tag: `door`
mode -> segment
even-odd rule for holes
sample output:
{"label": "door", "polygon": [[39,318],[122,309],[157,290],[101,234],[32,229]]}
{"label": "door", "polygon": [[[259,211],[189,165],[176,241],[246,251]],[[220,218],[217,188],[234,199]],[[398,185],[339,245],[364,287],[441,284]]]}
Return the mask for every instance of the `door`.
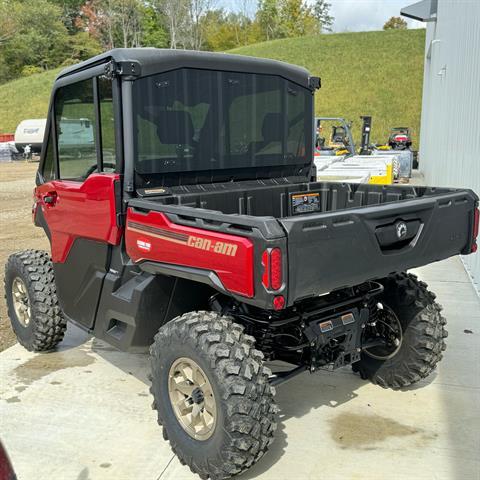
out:
{"label": "door", "polygon": [[117,215],[119,208],[119,175],[116,163],[116,157],[112,81],[102,76],[68,84],[57,89],[54,96],[54,102],[50,110],[49,133],[39,172],[40,185],[36,189],[36,205],[35,216],[36,222],[44,227],[50,240],[52,257],[59,300],[64,312],[69,318],[87,329],[93,328],[96,311],[103,282],[108,267],[111,245],[118,245],[121,237],[121,229],[117,223]]}

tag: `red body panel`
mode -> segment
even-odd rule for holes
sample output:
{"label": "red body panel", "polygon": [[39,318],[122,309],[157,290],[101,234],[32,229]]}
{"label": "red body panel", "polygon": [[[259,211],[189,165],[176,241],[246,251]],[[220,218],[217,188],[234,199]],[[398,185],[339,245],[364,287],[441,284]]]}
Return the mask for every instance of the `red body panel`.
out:
{"label": "red body panel", "polygon": [[146,260],[210,270],[216,273],[227,290],[250,298],[254,296],[253,261],[254,247],[250,240],[242,237],[174,224],[161,212],[138,213],[129,208],[127,216],[126,243],[127,253],[134,262]]}
{"label": "red body panel", "polygon": [[75,239],[80,237],[112,244],[119,244],[123,229],[117,227],[115,193],[114,182],[119,179],[119,174],[91,174],[83,183],[79,182],[63,180],[57,180],[45,183],[37,187],[34,192],[35,208],[41,208],[51,234],[52,262],[64,262]]}

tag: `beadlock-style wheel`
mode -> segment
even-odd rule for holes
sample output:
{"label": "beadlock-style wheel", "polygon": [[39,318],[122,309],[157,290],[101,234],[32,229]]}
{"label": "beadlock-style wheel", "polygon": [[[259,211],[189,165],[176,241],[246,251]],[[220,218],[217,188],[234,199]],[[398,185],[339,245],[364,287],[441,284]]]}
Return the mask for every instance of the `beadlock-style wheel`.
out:
{"label": "beadlock-style wheel", "polygon": [[263,363],[263,354],[255,348],[255,338],[244,333],[244,327],[234,322],[232,318],[215,312],[193,311],[184,314],[168,322],[160,328],[150,349],[152,381],[151,389],[154,399],[153,408],[157,410],[158,422],[163,428],[163,435],[182,464],[186,465],[203,480],[225,480],[246,470],[264,456],[274,439],[277,408],[274,402],[275,389],[268,383],[271,372]]}
{"label": "beadlock-style wheel", "polygon": [[400,389],[411,385],[427,377],[434,371],[446,347],[445,338],[449,335],[445,328],[446,320],[441,314],[442,307],[435,301],[435,294],[428,290],[427,285],[414,275],[406,273],[397,273],[380,280],[385,289],[379,299],[382,306],[377,313],[377,317],[365,330],[364,341],[374,341],[379,337],[385,341],[385,345],[378,345],[363,349],[360,360],[352,365],[353,371],[359,373],[361,377],[385,388]]}
{"label": "beadlock-style wheel", "polygon": [[16,335],[18,342],[30,351],[49,351],[56,347],[63,338],[66,328],[66,320],[62,312],[57,298],[53,267],[50,257],[47,252],[35,250],[27,250],[10,255],[5,266],[4,285],[7,310],[13,330]]}
{"label": "beadlock-style wheel", "polygon": [[216,403],[212,387],[206,374],[197,363],[188,358],[182,357],[175,361],[170,368],[168,388],[173,411],[183,429],[193,438],[197,440],[207,440],[213,434],[216,425],[217,411]]}
{"label": "beadlock-style wheel", "polygon": [[31,312],[30,301],[27,289],[24,282],[18,277],[13,280],[11,289],[12,293],[12,299],[15,312],[17,316],[19,322],[23,327],[27,327],[30,322],[31,318]]}

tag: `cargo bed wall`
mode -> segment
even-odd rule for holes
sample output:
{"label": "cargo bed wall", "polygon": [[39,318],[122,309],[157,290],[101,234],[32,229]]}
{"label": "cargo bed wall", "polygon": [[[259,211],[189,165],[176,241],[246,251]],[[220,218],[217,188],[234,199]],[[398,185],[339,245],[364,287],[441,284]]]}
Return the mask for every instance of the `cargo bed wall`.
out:
{"label": "cargo bed wall", "polygon": [[290,217],[292,213],[290,202],[291,194],[298,193],[319,193],[320,207],[320,212],[328,212],[381,204],[453,192],[453,189],[445,189],[421,187],[400,186],[362,185],[320,182],[308,183],[294,183],[286,182],[281,184],[270,182],[266,184],[260,181],[256,183],[249,182],[227,183],[178,187],[172,190],[172,195],[148,198],[166,205],[179,205],[217,211],[227,214],[234,214],[256,216],[272,216],[278,218]]}

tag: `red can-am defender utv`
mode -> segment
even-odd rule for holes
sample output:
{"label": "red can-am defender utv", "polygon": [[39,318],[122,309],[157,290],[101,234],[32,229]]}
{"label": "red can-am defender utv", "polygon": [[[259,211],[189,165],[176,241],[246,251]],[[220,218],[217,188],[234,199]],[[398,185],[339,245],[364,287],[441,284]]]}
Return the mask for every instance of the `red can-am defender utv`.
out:
{"label": "red can-am defender utv", "polygon": [[[268,60],[218,54],[148,49],[115,50],[61,72],[54,87],[34,198],[34,224],[43,227],[51,243],[51,257],[45,252],[31,250],[11,255],[6,266],[5,285],[10,318],[20,343],[32,351],[52,350],[62,339],[68,320],[124,351],[150,349],[154,404],[165,435],[178,457],[203,478],[223,479],[246,470],[267,451],[275,432],[274,386],[305,370],[352,365],[361,375],[384,387],[401,388],[430,375],[445,349],[445,320],[432,292],[406,269],[477,250],[478,198],[471,190],[401,186],[348,185],[315,182],[313,162],[313,95],[320,82],[303,69]],[[292,364],[291,372],[272,374],[263,362],[276,359]]]}

